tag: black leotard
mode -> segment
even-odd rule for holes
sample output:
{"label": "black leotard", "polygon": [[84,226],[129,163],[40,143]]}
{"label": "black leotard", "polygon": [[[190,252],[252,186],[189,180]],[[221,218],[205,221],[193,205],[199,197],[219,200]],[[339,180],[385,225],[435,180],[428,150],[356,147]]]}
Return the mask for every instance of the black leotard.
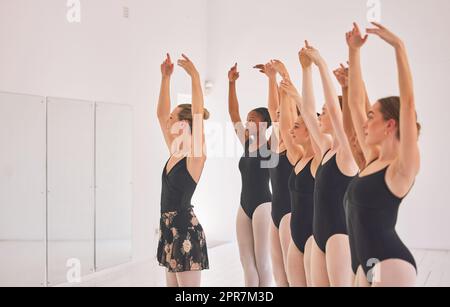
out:
{"label": "black leotard", "polygon": [[209,268],[208,250],[207,246],[205,233],[194,212],[191,204],[191,200],[197,185],[187,169],[187,159],[186,157],[181,160],[167,173],[167,163],[164,168],[162,176],[161,215],[159,231],[159,239],[157,251],[157,258],[159,265],[164,266],[171,273],[176,273],[205,270]]}
{"label": "black leotard", "polygon": [[417,269],[416,263],[412,254],[403,243],[397,234],[395,229],[399,207],[403,199],[396,197],[389,189],[385,180],[386,174],[388,167],[374,174],[362,177],[358,176],[353,179],[348,188],[345,198],[345,206],[349,231],[351,249],[352,253],[352,267],[355,274],[360,265],[366,274],[379,262],[391,259],[401,259],[411,264]]}
{"label": "black leotard", "polygon": [[308,239],[312,236],[313,230],[314,196],[314,192],[315,180],[311,172],[312,158],[309,162],[299,174],[296,174],[295,169],[292,172],[289,181],[289,186],[291,198],[292,213],[291,220],[291,235],[294,243],[299,250],[303,253],[305,252],[305,246]]}
{"label": "black leotard", "polygon": [[274,223],[277,228],[279,228],[283,217],[291,212],[291,202],[289,188],[289,178],[293,168],[293,166],[290,162],[287,156],[286,150],[285,152],[278,154],[273,151],[272,155],[278,156],[278,164],[274,167],[269,169],[272,188],[273,197],[272,206],[272,218]]}
{"label": "black leotard", "polygon": [[197,186],[197,184],[187,170],[187,157],[181,160],[167,173],[167,162],[162,175],[162,183],[161,206],[161,213],[176,212],[192,209],[191,200]]}
{"label": "black leotard", "polygon": [[242,181],[241,202],[241,207],[250,219],[252,219],[254,213],[259,206],[266,203],[270,203],[272,200],[269,184],[269,169],[264,168],[263,161],[267,161],[270,160],[270,151],[267,147],[267,145],[263,145],[256,153],[249,153],[250,142],[248,140],[245,145],[245,152],[239,163],[239,167],[241,174]]}
{"label": "black leotard", "polygon": [[315,182],[314,201],[314,211],[313,228],[314,238],[320,249],[325,253],[328,240],[333,236],[339,234],[348,234],[347,229],[345,212],[343,202],[345,193],[350,182],[355,177],[348,177],[341,172],[338,166],[335,154],[326,164],[322,163],[318,169]]}

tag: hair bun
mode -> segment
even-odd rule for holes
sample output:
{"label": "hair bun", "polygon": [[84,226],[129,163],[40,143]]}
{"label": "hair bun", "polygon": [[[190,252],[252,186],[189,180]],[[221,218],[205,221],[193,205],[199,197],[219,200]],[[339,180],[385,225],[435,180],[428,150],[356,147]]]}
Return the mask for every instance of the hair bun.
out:
{"label": "hair bun", "polygon": [[204,120],[208,120],[210,117],[210,113],[205,107],[204,110],[204,118],[203,116]]}

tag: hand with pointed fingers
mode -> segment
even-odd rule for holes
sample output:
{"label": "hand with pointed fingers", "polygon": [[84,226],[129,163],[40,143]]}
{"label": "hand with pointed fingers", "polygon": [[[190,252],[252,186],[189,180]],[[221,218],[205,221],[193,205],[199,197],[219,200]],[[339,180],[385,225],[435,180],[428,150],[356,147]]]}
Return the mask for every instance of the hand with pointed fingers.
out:
{"label": "hand with pointed fingers", "polygon": [[359,27],[356,23],[353,23],[353,27],[352,31],[346,33],[346,39],[348,46],[352,49],[360,49],[367,41],[368,37],[367,33],[363,38]]}
{"label": "hand with pointed fingers", "polygon": [[256,65],[252,68],[259,70],[259,72],[264,73],[262,74],[266,74],[265,69],[265,64],[258,64]]}
{"label": "hand with pointed fingers", "polygon": [[304,55],[310,59],[315,65],[319,65],[323,60],[323,59],[318,50],[311,46],[307,40],[305,43],[306,45],[303,51]]}
{"label": "hand with pointed fingers", "polygon": [[171,60],[170,55],[167,53],[165,61],[161,64],[161,70],[162,76],[167,78],[171,76],[174,70],[174,65]]}
{"label": "hand with pointed fingers", "polygon": [[381,24],[374,22],[371,23],[376,27],[374,28],[367,28],[367,33],[378,36],[392,46],[396,48],[402,46],[403,43],[401,39]]}
{"label": "hand with pointed fingers", "polygon": [[288,79],[285,79],[281,81],[280,86],[281,91],[286,93],[289,97],[296,97],[300,96],[300,95],[298,91],[292,82],[292,81]]}
{"label": "hand with pointed fingers", "polygon": [[299,59],[301,64],[304,69],[309,68],[312,66],[312,62],[311,58],[308,57],[305,52],[309,45],[308,41],[305,41],[305,47],[304,47],[299,51],[298,56],[299,54]]}
{"label": "hand with pointed fingers", "polygon": [[276,79],[277,71],[273,63],[271,62],[270,62],[266,64],[265,63],[264,68],[265,73],[269,78],[273,79]]}
{"label": "hand with pointed fingers", "polygon": [[273,67],[278,74],[284,79],[289,78],[289,74],[287,69],[283,62],[282,62],[278,60],[273,60],[270,62]]}
{"label": "hand with pointed fingers", "polygon": [[199,77],[199,74],[195,66],[192,62],[186,55],[182,54],[182,58],[178,60],[178,66],[179,66],[185,70],[188,74],[190,76],[193,78],[195,77]]}
{"label": "hand with pointed fingers", "polygon": [[270,62],[266,64],[259,64],[255,66],[254,67],[254,68],[259,70],[260,72],[264,74],[270,79],[275,79],[276,77],[277,72],[271,62]]}
{"label": "hand with pointed fingers", "polygon": [[236,63],[230,70],[228,73],[228,77],[230,82],[236,82],[239,78],[240,75],[237,68],[238,64]]}
{"label": "hand with pointed fingers", "polygon": [[349,69],[342,64],[339,65],[341,66],[337,69],[333,71],[333,72],[335,76],[342,88],[348,88],[348,79]]}

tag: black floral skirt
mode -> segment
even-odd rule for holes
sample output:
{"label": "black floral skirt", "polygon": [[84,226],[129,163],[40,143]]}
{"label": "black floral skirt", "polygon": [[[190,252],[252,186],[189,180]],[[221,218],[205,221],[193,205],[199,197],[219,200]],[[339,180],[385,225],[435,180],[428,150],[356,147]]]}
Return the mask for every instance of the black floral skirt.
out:
{"label": "black floral skirt", "polygon": [[192,208],[183,211],[166,213],[162,214],[160,222],[160,232],[157,256],[158,261],[160,265],[167,268],[170,273],[178,273],[192,271],[199,271],[209,269],[209,264],[205,234]]}

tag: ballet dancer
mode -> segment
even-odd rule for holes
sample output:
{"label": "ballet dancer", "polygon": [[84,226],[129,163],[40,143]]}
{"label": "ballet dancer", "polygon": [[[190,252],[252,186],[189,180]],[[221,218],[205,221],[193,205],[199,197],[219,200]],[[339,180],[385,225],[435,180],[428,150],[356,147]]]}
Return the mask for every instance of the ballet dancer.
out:
{"label": "ballet dancer", "polygon": [[[368,286],[378,287],[385,286],[414,286],[417,278],[417,267],[413,255],[403,243],[395,231],[399,207],[402,201],[408,194],[413,186],[420,167],[420,153],[418,143],[420,126],[417,122],[413,84],[406,48],[402,40],[381,24],[373,23],[374,28],[367,29],[367,35],[363,37],[356,22],[352,31],[345,34],[349,50],[349,105],[357,136],[367,163],[366,167],[350,184],[345,198],[345,202],[352,254],[352,270],[357,274],[356,285],[361,287]],[[361,50],[370,35],[376,35],[394,48],[397,63],[400,97],[389,97],[378,100],[367,114],[365,107],[364,85],[360,60]],[[379,153],[374,153],[374,148],[379,149]]]}
{"label": "ballet dancer", "polygon": [[192,105],[188,104],[179,105],[171,112],[170,89],[170,80],[175,67],[168,53],[167,57],[161,66],[162,80],[157,115],[165,141],[170,153],[170,157],[163,170],[162,179],[160,234],[157,256],[159,264],[167,269],[166,274],[167,287],[199,287],[201,283],[201,271],[209,269],[209,265],[205,233],[194,212],[191,200],[201,176],[207,158],[204,150],[204,132],[203,121],[209,119],[209,113],[204,107],[203,95],[199,73],[190,59],[184,54],[177,64],[190,76],[192,83]]}
{"label": "ballet dancer", "polygon": [[273,60],[265,65],[256,65],[255,68],[259,70],[268,77],[269,87],[268,109],[272,120],[274,129],[271,137],[272,160],[274,163],[269,170],[272,188],[273,199],[272,200],[272,221],[270,229],[271,253],[272,265],[275,282],[278,287],[288,287],[289,283],[287,271],[287,259],[290,241],[291,241],[290,225],[291,213],[291,202],[288,181],[293,168],[298,159],[295,153],[289,156],[284,139],[280,132],[280,106],[278,86],[276,77],[278,73],[283,77],[288,77],[289,75],[286,68],[282,62],[277,60]]}
{"label": "ballet dancer", "polygon": [[[310,137],[309,132],[301,115],[300,116],[295,102],[287,94],[284,90],[280,88],[281,111],[280,114],[280,132],[287,149],[287,155],[296,161],[290,175],[288,184],[290,193],[291,205],[291,218],[290,223],[291,235],[291,239],[288,251],[287,264],[287,272],[290,287],[305,287],[311,284],[311,274],[310,266],[313,229],[313,220],[315,175],[321,160],[320,150]],[[288,74],[285,74],[285,78],[288,78]]]}
{"label": "ballet dancer", "polygon": [[272,158],[269,143],[266,137],[267,128],[271,127],[271,120],[267,108],[257,108],[248,113],[246,126],[242,125],[236,88],[236,82],[239,78],[237,63],[228,72],[229,84],[229,114],[235,128],[236,133],[244,149],[244,154],[240,160],[239,165],[242,181],[241,204],[238,210],[236,226],[241,263],[244,271],[245,287],[267,287],[272,286],[272,273],[270,261],[270,250],[269,233],[272,196],[269,185],[270,177],[268,168],[263,166]]}

